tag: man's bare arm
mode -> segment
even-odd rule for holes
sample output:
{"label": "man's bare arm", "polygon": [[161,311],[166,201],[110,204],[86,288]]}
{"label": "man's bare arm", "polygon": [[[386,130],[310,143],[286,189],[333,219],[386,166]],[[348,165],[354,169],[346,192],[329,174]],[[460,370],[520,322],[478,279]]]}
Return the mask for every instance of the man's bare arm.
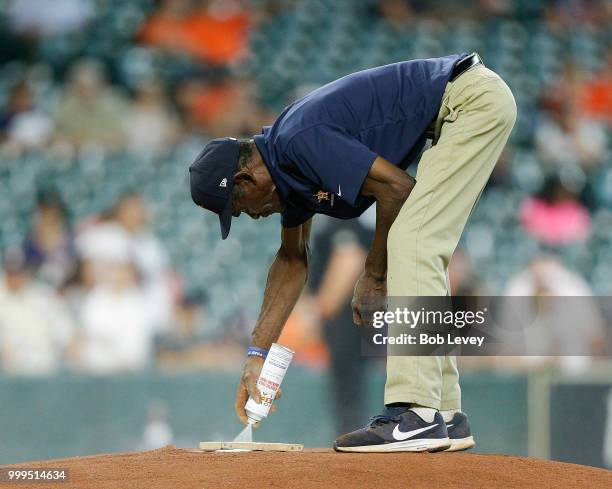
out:
{"label": "man's bare arm", "polygon": [[376,229],[374,239],[366,260],[365,272],[378,279],[386,279],[387,263],[387,235],[401,208],[407,199],[416,183],[415,179],[383,158],[379,157],[374,161],[362,188],[362,195],[373,196],[377,201],[376,216]]}
{"label": "man's bare arm", "polygon": [[402,170],[396,167],[381,157],[377,157],[372,165],[362,188],[361,194],[374,197],[377,203],[376,214],[376,228],[374,238],[366,259],[364,272],[356,285],[352,304],[354,322],[358,325],[364,324],[364,312],[367,307],[366,302],[372,298],[384,298],[386,294],[387,256],[387,241],[389,230],[416,183],[415,179]]}
{"label": "man's bare arm", "polygon": [[[269,270],[261,311],[252,335],[251,345],[268,350],[279,337],[285,324],[305,285],[308,273],[308,242],[311,225],[311,219],[300,226],[292,228],[283,228],[281,236],[281,246]],[[236,396],[235,409],[238,416],[243,423],[248,422],[244,407],[250,395],[256,402],[260,402],[260,394],[256,384],[264,361],[261,357],[251,356],[246,359]],[[277,400],[283,393],[279,388],[276,396]]]}
{"label": "man's bare arm", "polygon": [[269,271],[262,306],[258,320],[252,334],[252,345],[260,348],[269,349],[272,343],[277,340],[305,285],[308,273],[308,242],[311,225],[311,219],[300,226],[292,228],[283,228],[281,235],[281,246]]}

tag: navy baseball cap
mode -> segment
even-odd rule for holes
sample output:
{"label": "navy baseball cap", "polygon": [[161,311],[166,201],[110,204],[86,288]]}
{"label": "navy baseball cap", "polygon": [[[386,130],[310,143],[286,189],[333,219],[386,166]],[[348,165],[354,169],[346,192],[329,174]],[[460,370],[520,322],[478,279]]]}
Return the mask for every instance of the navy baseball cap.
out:
{"label": "navy baseball cap", "polygon": [[238,167],[240,142],[235,138],[221,138],[210,141],[189,168],[191,195],[195,204],[219,215],[222,240],[226,239],[230,231],[232,215],[232,201],[233,179]]}

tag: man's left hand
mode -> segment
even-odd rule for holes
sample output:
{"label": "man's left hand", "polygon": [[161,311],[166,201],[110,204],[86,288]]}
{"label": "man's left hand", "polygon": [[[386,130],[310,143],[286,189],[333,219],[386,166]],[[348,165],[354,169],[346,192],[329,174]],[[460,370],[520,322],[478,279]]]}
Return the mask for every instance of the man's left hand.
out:
{"label": "man's left hand", "polygon": [[372,324],[372,315],[374,311],[382,309],[386,295],[386,279],[375,277],[367,272],[364,272],[356,283],[353,299],[351,304],[353,312],[353,320],[356,325],[360,326]]}

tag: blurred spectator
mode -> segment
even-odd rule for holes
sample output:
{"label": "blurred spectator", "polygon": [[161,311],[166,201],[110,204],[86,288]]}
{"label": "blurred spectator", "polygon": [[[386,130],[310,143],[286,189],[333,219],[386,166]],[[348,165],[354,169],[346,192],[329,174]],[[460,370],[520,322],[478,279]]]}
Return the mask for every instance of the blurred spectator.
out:
{"label": "blurred spectator", "polygon": [[171,329],[158,337],[158,349],[162,356],[167,352],[183,352],[206,340],[208,331],[206,331],[207,321],[207,308],[208,298],[205,292],[193,290],[187,293],[179,302],[175,311],[172,330]]}
{"label": "blurred spectator", "polygon": [[236,62],[245,56],[248,42],[248,35],[249,16],[237,0],[210,0],[199,2],[202,6],[197,8],[188,0],[163,0],[160,9],[149,18],[142,29],[141,38],[144,42],[175,53],[184,53],[195,57],[212,65],[224,65]]}
{"label": "blurred spectator", "polygon": [[196,49],[192,44],[194,41],[191,34],[186,27],[194,11],[191,0],[161,0],[159,9],[146,21],[140,35],[142,40],[146,43],[166,50],[173,54],[177,54],[183,52],[191,53]]}
{"label": "blurred spectator", "polygon": [[0,365],[3,371],[11,374],[44,375],[55,373],[62,365],[62,356],[70,344],[75,329],[66,305],[52,289],[34,281],[27,266],[25,255],[18,249],[9,249],[4,258],[4,276],[0,278]]}
{"label": "blurred spectator", "polygon": [[600,24],[605,25],[610,15],[606,15],[609,10],[609,3],[604,0],[574,0],[570,1],[562,0],[552,0],[544,3],[546,16],[545,17],[549,27],[552,31],[561,33],[565,30],[578,26],[585,25],[595,25]]}
{"label": "blurred spectator", "polygon": [[564,75],[552,86],[545,89],[541,102],[541,111],[535,135],[536,148],[542,160],[549,165],[556,167],[564,165],[578,164],[585,167],[600,165],[604,158],[606,147],[606,132],[604,123],[588,117],[582,112],[579,103],[584,87],[580,70],[573,64],[568,64],[565,68]]}
{"label": "blurred spectator", "polygon": [[527,198],[522,204],[520,211],[520,220],[527,231],[539,240],[547,245],[558,246],[574,242],[585,241],[589,236],[591,228],[591,219],[587,210],[578,200],[576,196],[561,179],[555,176],[550,176],[545,184],[539,196]]}
{"label": "blurred spectator", "polygon": [[18,33],[34,37],[43,37],[62,34],[75,31],[83,27],[93,16],[93,4],[91,0],[55,0],[51,1],[37,0],[9,0],[8,13],[9,20],[12,30]]}
{"label": "blurred spectator", "polygon": [[140,84],[136,90],[135,99],[128,111],[125,127],[127,142],[127,149],[134,154],[148,155],[153,156],[168,152],[172,145],[177,141],[178,131],[178,122],[165,97],[163,86],[158,82],[151,80]]}
{"label": "blurred spectator", "polygon": [[458,248],[454,253],[450,262],[448,271],[449,275],[450,289],[452,296],[473,296],[486,295],[487,291],[476,275],[472,262],[468,254],[462,248]]}
{"label": "blurred spectator", "polygon": [[21,80],[11,88],[4,110],[0,114],[0,141],[6,141],[17,144],[20,148],[33,149],[42,147],[50,140],[53,130],[53,124],[50,118],[43,112],[35,107],[34,94],[27,82]]}
{"label": "blurred spectator", "polygon": [[178,92],[178,103],[183,113],[188,129],[196,133],[202,131],[210,137],[222,137],[230,134],[236,136],[250,136],[260,132],[263,125],[271,122],[269,114],[258,104],[254,96],[255,88],[251,80],[230,78],[225,77],[208,83],[189,79],[184,81],[180,86]]}
{"label": "blurred spectator", "polygon": [[365,213],[363,218],[346,221],[327,220],[322,229],[318,230],[313,241],[314,252],[311,266],[310,283],[313,288],[314,298],[314,308],[319,314],[323,329],[323,334],[330,352],[330,372],[331,376],[329,389],[334,403],[333,417],[337,433],[347,432],[364,421],[364,403],[365,378],[367,363],[361,353],[361,336],[358,329],[354,324],[351,306],[352,293],[356,282],[363,271],[366,255],[373,232],[368,216],[374,212],[374,206]]}
{"label": "blurred spectator", "polygon": [[68,83],[61,97],[55,112],[55,118],[57,126],[57,137],[68,141],[73,144],[78,145],[89,142],[96,142],[112,148],[121,147],[124,142],[124,123],[127,107],[126,100],[107,84],[103,65],[97,61],[89,59],[77,62],[71,69]]}
{"label": "blurred spectator", "polygon": [[170,284],[170,272],[168,255],[163,245],[151,232],[148,227],[148,214],[142,197],[136,193],[128,193],[119,200],[109,217],[83,230],[77,237],[76,244],[79,255],[83,260],[92,262],[96,281],[104,281],[109,270],[108,264],[128,260],[134,264],[142,282],[143,294],[149,299],[147,307],[157,328],[161,330],[167,328],[171,320],[173,305],[173,296]]}
{"label": "blurred spectator", "polygon": [[413,13],[411,3],[407,0],[378,0],[378,8],[380,16],[388,23],[398,28],[403,28],[413,19]]}
{"label": "blurred spectator", "polygon": [[202,290],[190,290],[183,298],[178,305],[175,314],[173,328],[157,338],[157,366],[170,371],[200,369],[204,368],[223,369],[233,368],[232,362],[243,355],[244,348],[240,340],[248,333],[241,328],[239,334],[234,334],[236,326],[232,321],[223,320],[223,329],[215,330],[208,317],[208,295]]}
{"label": "blurred spectator", "polygon": [[243,59],[247,55],[248,41],[249,13],[242,6],[239,0],[204,0],[188,27],[192,32],[193,38],[199,41],[195,45],[197,53],[201,58],[214,65],[222,65],[234,63]]}
{"label": "blurred spectator", "polygon": [[[604,324],[601,310],[592,296],[592,292],[587,282],[580,276],[567,269],[561,262],[550,256],[539,256],[532,261],[527,268],[511,278],[504,292],[504,296],[519,297],[518,301],[509,298],[507,304],[510,309],[503,316],[508,324],[504,326],[509,330],[516,328],[517,322],[525,327],[521,330],[525,334],[527,354],[548,355],[559,355],[561,364],[569,368],[578,368],[591,361],[588,356],[601,354],[604,346]],[[549,360],[526,357],[522,360],[529,363]]]}
{"label": "blurred spectator", "polygon": [[510,296],[535,296],[545,294],[553,296],[592,296],[589,285],[582,277],[566,268],[556,257],[548,255],[539,255],[534,258],[527,267],[519,272],[508,281],[503,295]]}
{"label": "blurred spectator", "polygon": [[207,314],[208,296],[204,291],[194,290],[187,293],[180,303],[175,316],[175,326],[173,329],[173,337],[180,341],[187,342],[192,342],[197,339],[202,337],[207,320]]}
{"label": "blurred spectator", "polygon": [[588,117],[606,122],[609,130],[612,120],[612,50],[608,49],[603,69],[592,77],[584,86],[579,100],[581,104],[580,108],[583,114]]}
{"label": "blurred spectator", "polygon": [[480,11],[492,16],[499,16],[506,15],[510,14],[515,6],[512,0],[478,0],[477,7]]}
{"label": "blurred spectator", "polygon": [[66,301],[68,307],[71,312],[72,316],[78,324],[82,324],[81,312],[82,306],[85,298],[91,290],[96,284],[95,268],[93,262],[85,260],[79,260],[73,270],[73,272],[62,285],[59,291]]}
{"label": "blurred spectator", "polygon": [[292,361],[294,365],[299,365],[314,370],[322,370],[326,369],[329,363],[329,351],[322,336],[321,325],[317,313],[317,306],[313,304],[313,299],[304,293],[297,302],[284,327],[278,342],[295,351],[294,357]]}
{"label": "blurred spectator", "polygon": [[51,192],[43,192],[39,197],[33,220],[32,228],[25,241],[23,247],[27,260],[32,266],[37,276],[45,282],[55,287],[64,283],[68,276],[72,274],[76,265],[76,256],[73,244],[73,237],[67,222],[66,210],[62,201],[58,194]]}
{"label": "blurred spectator", "polygon": [[7,139],[14,119],[20,114],[31,110],[33,106],[33,95],[31,89],[25,81],[20,81],[13,85],[8,94],[7,100],[0,114],[0,132],[3,140]]}
{"label": "blurred spectator", "polygon": [[151,450],[163,447],[172,444],[174,437],[172,429],[169,423],[168,408],[166,404],[163,400],[152,400],[149,404],[147,411],[146,424],[143,433],[141,442],[138,449],[143,450]]}
{"label": "blurred spectator", "polygon": [[80,333],[79,350],[80,368],[87,372],[97,374],[106,374],[140,370],[148,366],[152,358],[154,333],[154,309],[139,284],[136,268],[129,260],[129,256],[125,256],[123,260],[117,260],[112,263],[107,263],[107,272],[104,280],[96,285],[85,297],[81,312],[82,328]]}

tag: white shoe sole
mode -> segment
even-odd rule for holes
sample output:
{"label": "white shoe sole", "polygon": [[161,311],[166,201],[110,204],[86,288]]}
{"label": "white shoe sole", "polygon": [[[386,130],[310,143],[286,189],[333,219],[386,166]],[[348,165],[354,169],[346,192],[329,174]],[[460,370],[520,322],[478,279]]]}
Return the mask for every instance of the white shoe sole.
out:
{"label": "white shoe sole", "polygon": [[450,439],[451,445],[444,451],[452,452],[466,450],[473,448],[475,446],[475,442],[473,436],[463,438],[459,439]]}
{"label": "white shoe sole", "polygon": [[402,441],[379,445],[348,447],[334,447],[336,451],[349,452],[360,452],[364,453],[387,452],[432,452],[443,451],[451,447],[451,443],[448,437],[438,439],[418,439]]}

